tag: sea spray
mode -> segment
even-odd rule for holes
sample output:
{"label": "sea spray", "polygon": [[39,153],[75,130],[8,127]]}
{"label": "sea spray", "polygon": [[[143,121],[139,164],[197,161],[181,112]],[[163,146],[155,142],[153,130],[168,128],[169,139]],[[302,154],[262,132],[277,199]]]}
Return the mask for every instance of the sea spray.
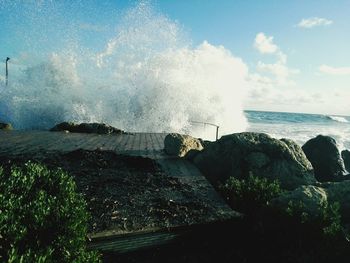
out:
{"label": "sea spray", "polygon": [[[25,28],[27,36],[31,36],[31,30],[43,30],[43,36],[38,32],[33,32],[33,38],[27,37],[25,55],[33,58],[14,73],[8,87],[0,87],[1,96],[0,109],[5,120],[11,122],[17,129],[47,129],[61,121],[92,122],[105,122],[127,131],[158,132],[181,132],[208,139],[215,139],[215,128],[194,123],[201,122],[213,123],[220,126],[220,135],[245,130],[246,120],[241,109],[247,85],[246,78],[249,70],[242,60],[234,56],[222,46],[215,46],[205,41],[197,47],[193,47],[181,26],[158,12],[147,2],[141,2],[123,14],[121,19],[110,19],[118,20],[114,36],[106,39],[102,49],[89,45],[88,36],[85,36],[86,26],[82,29],[82,22],[76,17],[66,18],[62,21],[69,33],[64,33],[60,30],[54,30],[62,19],[62,5],[45,3],[37,13],[22,11],[21,16],[30,13],[30,21],[46,25],[30,24]],[[106,32],[95,30],[93,40],[101,35],[100,40],[105,38]],[[59,39],[60,47],[54,42],[50,50],[50,39]],[[100,28],[109,29],[112,22],[108,21],[105,27],[100,24]],[[54,15],[44,20],[48,13]],[[19,54],[17,60],[20,66],[21,60]],[[23,8],[34,8],[27,4]]]}

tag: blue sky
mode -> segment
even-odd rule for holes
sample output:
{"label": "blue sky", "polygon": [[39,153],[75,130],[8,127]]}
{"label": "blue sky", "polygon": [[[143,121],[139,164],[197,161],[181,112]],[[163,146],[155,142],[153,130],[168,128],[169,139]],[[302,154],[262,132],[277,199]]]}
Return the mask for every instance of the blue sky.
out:
{"label": "blue sky", "polygon": [[[350,0],[323,1],[303,0],[284,1],[276,0],[165,0],[150,1],[156,12],[163,14],[180,25],[195,47],[206,41],[215,46],[223,45],[233,56],[241,58],[249,70],[250,87],[244,104],[246,109],[337,114],[350,115],[350,15]],[[56,11],[47,13],[48,17],[30,17],[31,9],[26,6],[26,1],[18,1],[0,0],[0,19],[2,27],[0,34],[0,56],[4,58],[8,56],[18,58],[29,51],[26,39],[37,35],[41,42],[32,50],[40,53],[46,51],[44,47],[50,47],[47,51],[54,49],[62,45],[65,40],[61,37],[69,27],[78,25],[86,32],[80,36],[85,46],[89,46],[97,50],[103,49],[107,40],[113,37],[115,30],[114,25],[119,21],[124,11],[135,5],[136,1],[123,0],[105,1],[55,1],[49,5]],[[47,20],[56,21],[59,26],[51,28],[43,26]],[[63,30],[61,34],[54,33],[55,37],[47,39],[41,36],[58,30]]]}
{"label": "blue sky", "polygon": [[[326,112],[350,115],[350,108],[346,105],[350,98],[350,17],[348,12],[350,8],[350,1],[303,1],[299,0],[291,1],[266,0],[262,1],[216,1],[204,0],[182,1],[165,1],[158,1],[158,7],[172,18],[177,20],[190,30],[191,37],[198,43],[205,39],[213,44],[226,46],[235,56],[241,57],[249,67],[250,71],[262,74],[257,66],[260,61],[264,63],[276,61],[273,54],[259,52],[254,46],[254,40],[257,34],[261,32],[267,37],[273,37],[273,42],[287,57],[286,67],[294,69],[296,73],[288,77],[294,84],[289,86],[275,84],[273,90],[279,90],[273,98],[266,98],[265,102],[252,98],[246,107],[250,108],[272,110],[312,112]],[[286,96],[298,95],[291,99],[294,103],[288,103],[288,97],[282,99],[280,95],[285,91]],[[314,26],[306,24],[302,26],[300,21],[311,21],[314,17]]]}

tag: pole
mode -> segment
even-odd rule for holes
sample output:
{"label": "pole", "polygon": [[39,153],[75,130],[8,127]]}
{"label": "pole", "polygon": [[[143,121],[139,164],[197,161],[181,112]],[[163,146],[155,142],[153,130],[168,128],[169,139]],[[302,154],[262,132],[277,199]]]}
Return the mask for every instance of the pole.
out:
{"label": "pole", "polygon": [[190,120],[189,122],[197,124],[203,124],[205,125],[203,126],[208,125],[216,127],[216,140],[218,140],[219,132],[219,126],[215,124],[211,123],[203,122],[196,121],[192,121]]}
{"label": "pole", "polygon": [[8,56],[6,59],[6,87],[8,84],[8,62],[10,59]]}

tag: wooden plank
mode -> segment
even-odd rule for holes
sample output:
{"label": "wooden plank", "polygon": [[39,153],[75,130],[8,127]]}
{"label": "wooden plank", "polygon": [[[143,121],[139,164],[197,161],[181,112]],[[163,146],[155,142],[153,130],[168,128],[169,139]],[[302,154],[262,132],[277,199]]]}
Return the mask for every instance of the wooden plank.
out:
{"label": "wooden plank", "polygon": [[118,254],[122,254],[140,250],[143,249],[159,248],[161,246],[175,244],[185,244],[188,242],[206,242],[213,238],[216,239],[221,239],[224,234],[227,233],[227,226],[232,226],[232,223],[237,222],[242,218],[240,214],[234,218],[228,218],[203,224],[192,225],[175,227],[166,229],[160,229],[149,231],[143,231],[118,235],[101,236],[97,237],[92,237],[91,242],[88,246],[89,249],[97,249],[106,252],[113,252]]}
{"label": "wooden plank", "polygon": [[88,247],[90,249],[96,249],[102,251],[113,251],[119,253],[124,253],[131,252],[137,250],[160,246],[174,242],[178,238],[188,232],[190,230],[178,229],[167,230],[163,230],[144,232],[137,232],[96,238],[92,238],[90,243]]}
{"label": "wooden plank", "polygon": [[[156,160],[161,166],[165,173],[192,187],[195,194],[202,200],[208,200],[208,203],[215,207],[215,216],[208,216],[206,223],[213,221],[235,218],[239,215],[230,209],[196,167],[187,160],[169,156],[163,152],[165,133],[142,133],[115,135],[103,135],[53,132],[35,131],[28,132],[0,133],[0,153],[7,154],[30,153],[34,155],[43,152],[62,151],[67,152],[81,148],[91,150],[101,147],[103,150],[110,149],[122,154],[146,156]],[[113,233],[109,235],[100,232],[100,236],[93,236],[90,247],[124,252],[147,247],[160,245],[175,241],[184,234],[183,230],[188,228],[192,229],[192,226],[181,226],[184,228],[179,228],[172,226],[171,231],[163,229],[155,231],[146,232],[137,232],[133,234]]]}

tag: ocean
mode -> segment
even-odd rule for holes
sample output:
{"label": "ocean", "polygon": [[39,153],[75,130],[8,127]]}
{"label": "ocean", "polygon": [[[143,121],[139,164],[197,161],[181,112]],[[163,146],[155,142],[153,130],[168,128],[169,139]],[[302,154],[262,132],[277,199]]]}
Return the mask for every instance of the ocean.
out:
{"label": "ocean", "polygon": [[337,142],[339,149],[350,149],[350,116],[327,115],[317,114],[290,113],[284,112],[252,111],[244,111],[245,115],[248,121],[248,126],[247,131],[256,132],[261,132],[266,133],[276,138],[288,138],[293,140],[300,145],[302,145],[310,139],[320,134],[333,137]]}

